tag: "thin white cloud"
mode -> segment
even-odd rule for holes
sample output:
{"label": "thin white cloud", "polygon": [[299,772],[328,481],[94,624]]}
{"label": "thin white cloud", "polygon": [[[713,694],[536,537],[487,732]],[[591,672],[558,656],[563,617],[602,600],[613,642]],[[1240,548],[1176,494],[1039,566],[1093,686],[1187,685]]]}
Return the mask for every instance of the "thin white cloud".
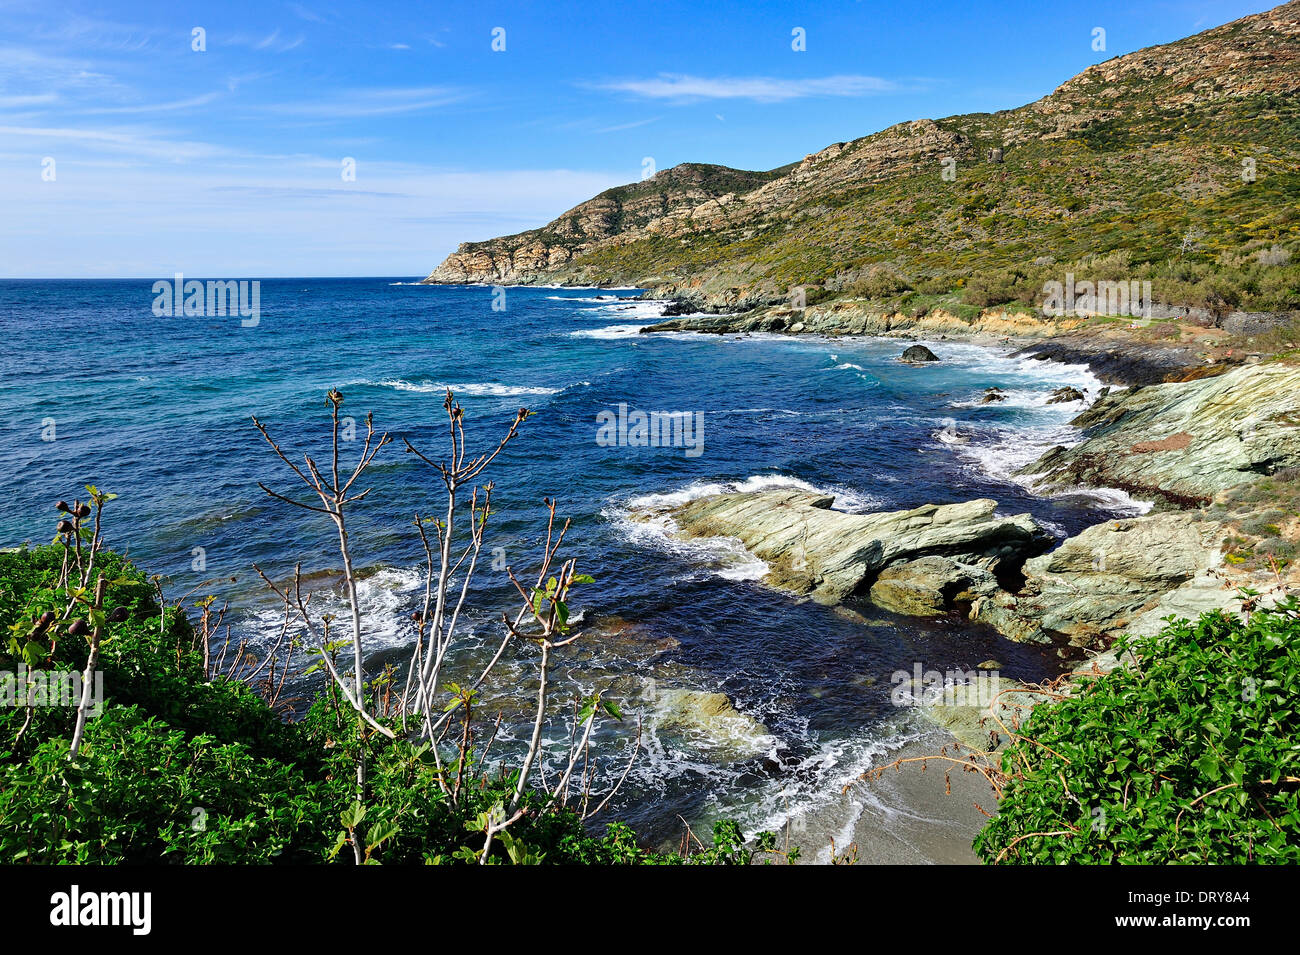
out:
{"label": "thin white cloud", "polygon": [[311,22],[323,24],[327,22],[324,17],[301,4],[297,3],[289,3],[288,6],[291,11],[301,19]]}
{"label": "thin white cloud", "polygon": [[815,97],[856,97],[894,91],[898,89],[897,83],[874,76],[846,74],[815,78],[742,77],[707,77],[664,73],[652,78],[612,81],[583,84],[591,88],[626,93],[645,98],[687,102],[710,99],[744,99],[768,103]]}
{"label": "thin white cloud", "polygon": [[20,108],[51,103],[57,101],[57,96],[51,92],[43,94],[0,96],[0,109]]}
{"label": "thin white cloud", "polygon": [[93,71],[91,61],[46,54],[33,50],[10,46],[0,47],[0,83],[10,88],[20,86],[44,92],[49,90],[91,88],[117,88],[118,84],[107,74]]}
{"label": "thin white cloud", "polygon": [[160,140],[148,133],[125,130],[100,130],[63,127],[0,126],[0,136],[12,136],[40,140],[47,144],[74,144],[82,149],[95,151],[104,150],[170,162],[203,158],[218,154],[220,150],[206,143]]}
{"label": "thin white cloud", "polygon": [[222,45],[228,45],[241,46],[260,51],[265,50],[278,53],[287,52],[296,48],[305,42],[305,37],[300,35],[292,39],[281,39],[281,31],[277,28],[267,35],[263,36],[251,36],[244,34],[236,34],[216,37],[215,42]]}
{"label": "thin white cloud", "polygon": [[391,115],[419,111],[453,103],[465,98],[467,92],[449,87],[420,87],[343,91],[324,94],[318,99],[304,102],[265,104],[258,108],[273,114],[316,119],[336,119]]}
{"label": "thin white cloud", "polygon": [[149,49],[166,40],[168,33],[164,27],[144,27],[74,14],[66,14],[57,17],[43,18],[30,33],[31,39],[64,45],[74,45],[81,49],[95,49],[117,53],[135,53]]}
{"label": "thin white cloud", "polygon": [[593,131],[599,134],[611,133],[641,127],[657,121],[660,117],[654,117],[600,128]]}
{"label": "thin white cloud", "polygon": [[133,114],[178,111],[205,105],[219,98],[221,94],[214,92],[181,100],[159,103],[114,107],[104,107],[82,110],[80,111],[91,114]]}

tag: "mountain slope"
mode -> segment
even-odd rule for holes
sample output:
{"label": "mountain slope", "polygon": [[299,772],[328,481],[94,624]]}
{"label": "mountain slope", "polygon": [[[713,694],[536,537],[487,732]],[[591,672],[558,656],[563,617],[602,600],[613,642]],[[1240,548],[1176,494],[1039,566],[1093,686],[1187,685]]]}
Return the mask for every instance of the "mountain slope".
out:
{"label": "mountain slope", "polygon": [[[733,309],[778,300],[797,284],[819,297],[846,295],[885,299],[907,292],[945,293],[960,289],[972,306],[1037,301],[1044,280],[1070,262],[1092,267],[1099,278],[1150,278],[1163,301],[1276,309],[1300,307],[1300,288],[1287,254],[1300,254],[1300,0],[1193,36],[1094,65],[1040,100],[1014,110],[907,122],[851,142],[832,145],[796,164],[762,174],[686,163],[644,181],[605,192],[537,230],[460,246],[425,281],[440,282],[629,284]],[[955,160],[955,180],[944,179],[945,160]]]}

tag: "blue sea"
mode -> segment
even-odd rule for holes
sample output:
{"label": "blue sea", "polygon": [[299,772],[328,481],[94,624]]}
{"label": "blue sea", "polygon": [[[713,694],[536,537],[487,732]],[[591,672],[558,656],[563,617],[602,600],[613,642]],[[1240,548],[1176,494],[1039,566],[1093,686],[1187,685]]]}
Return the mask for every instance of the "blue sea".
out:
{"label": "blue sea", "polygon": [[[277,633],[275,607],[251,567],[283,580],[298,560],[321,588],[320,605],[343,608],[333,575],[339,566],[329,523],[266,497],[257,483],[301,496],[292,472],[269,452],[250,421],[256,414],[288,451],[328,457],[326,391],[337,387],[363,435],[365,416],[434,457],[446,448],[445,388],[463,404],[471,449],[490,449],[521,406],[537,412],[484,476],[497,484],[485,548],[526,571],[545,533],[544,497],[573,521],[564,552],[597,581],[581,589],[573,610],[593,635],[562,655],[558,668],[559,702],[600,688],[623,703],[626,719],[599,732],[597,793],[618,775],[642,716],[641,753],[611,808],[652,840],[719,816],[738,817],[747,828],[775,827],[830,800],[841,786],[919,730],[912,715],[889,704],[895,670],[968,668],[995,657],[1008,677],[1041,678],[1060,666],[1055,657],[959,619],[903,619],[863,606],[859,617],[765,589],[762,564],[727,542],[677,542],[662,523],[631,520],[637,508],[728,489],[790,485],[835,493],[836,507],[857,512],[995,497],[1004,513],[1030,512],[1060,537],[1135,508],[1123,498],[1084,494],[1038,497],[1013,473],[1054,443],[1071,442],[1078,404],[1047,405],[1052,388],[1100,386],[1085,368],[1010,357],[1010,350],[950,341],[928,342],[943,361],[923,368],[897,362],[906,341],[638,333],[661,309],[631,289],[509,288],[499,310],[489,288],[420,286],[411,278],[261,280],[260,321],[252,328],[231,317],[156,317],[150,281],[0,281],[0,421],[7,437],[0,445],[0,546],[49,542],[57,516],[52,505],[92,484],[119,495],[105,511],[108,543],[166,579],[169,595],[213,593],[230,602],[234,639],[263,644]],[[442,482],[395,440],[361,482],[373,489],[351,518],[355,558],[362,571],[368,669],[400,664],[413,639],[409,617],[424,582],[413,514],[440,512]],[[698,414],[703,448],[610,446],[597,442],[597,414],[619,408]],[[513,591],[502,570],[487,567],[472,589],[468,647],[455,663],[466,672],[495,644]],[[745,718],[721,736],[658,721],[660,700],[682,689],[726,693]],[[508,748],[531,687],[528,653],[509,653],[488,698],[505,712],[501,745]],[[568,743],[568,724],[559,716],[547,727],[555,765]],[[990,385],[1004,389],[1005,403],[978,402]]]}

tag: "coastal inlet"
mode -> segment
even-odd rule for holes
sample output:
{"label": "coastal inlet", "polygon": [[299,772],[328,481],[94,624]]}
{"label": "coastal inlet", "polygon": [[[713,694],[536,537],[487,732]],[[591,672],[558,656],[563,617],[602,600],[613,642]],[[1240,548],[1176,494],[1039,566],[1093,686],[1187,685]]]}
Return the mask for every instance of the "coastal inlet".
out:
{"label": "coastal inlet", "polygon": [[[283,466],[267,454],[249,420],[254,413],[289,447],[324,449],[324,393],[338,387],[349,413],[435,453],[443,446],[442,401],[448,386],[467,409],[467,433],[481,450],[493,445],[520,405],[538,412],[489,471],[497,486],[487,543],[491,556],[470,596],[475,647],[452,665],[467,670],[494,648],[512,591],[503,567],[528,568],[544,534],[542,497],[554,497],[573,522],[568,551],[597,582],[584,588],[574,614],[591,632],[558,661],[560,694],[577,697],[596,687],[622,702],[626,720],[603,728],[595,744],[604,786],[620,772],[641,718],[643,749],[611,810],[651,839],[676,839],[683,817],[696,827],[725,814],[750,829],[775,828],[820,813],[861,811],[838,800],[839,787],[928,729],[890,701],[894,671],[969,669],[993,659],[1008,679],[1039,680],[1063,666],[1051,647],[1015,642],[959,614],[896,616],[851,593],[836,606],[767,586],[765,560],[728,538],[674,535],[667,509],[722,492],[783,489],[828,497],[833,510],[857,515],[987,499],[996,502],[992,520],[1027,514],[1051,543],[1106,519],[1136,515],[1144,507],[1119,495],[1032,493],[1017,472],[1050,447],[1075,440],[1069,423],[1101,389],[1086,368],[1012,357],[1009,350],[948,341],[923,342],[940,360],[907,365],[899,340],[637,333],[662,312],[630,290],[510,288],[497,311],[489,288],[424,286],[397,279],[262,280],[260,324],[154,315],[149,281],[0,283],[0,326],[7,342],[0,382],[0,416],[33,426],[0,448],[0,545],[45,542],[50,502],[91,483],[121,495],[108,508],[108,543],[167,579],[168,594],[213,593],[232,602],[233,640],[272,640],[276,615],[251,565],[283,578],[300,559],[322,606],[342,605],[330,528],[266,498],[256,483],[281,484]],[[372,669],[403,658],[422,581],[411,515],[432,508],[440,492],[406,455],[387,449],[367,475],[375,488],[354,514],[353,551],[363,569],[364,638]],[[700,450],[598,441],[598,414],[632,410],[688,413],[702,425]],[[523,660],[507,660],[488,702],[504,714],[500,747],[517,738],[530,690]],[[88,334],[97,342],[94,364],[50,364],[64,342]],[[546,731],[558,761],[570,730],[559,718]],[[59,438],[41,442],[37,422],[53,417]],[[1083,400],[1051,401],[1066,386]]]}

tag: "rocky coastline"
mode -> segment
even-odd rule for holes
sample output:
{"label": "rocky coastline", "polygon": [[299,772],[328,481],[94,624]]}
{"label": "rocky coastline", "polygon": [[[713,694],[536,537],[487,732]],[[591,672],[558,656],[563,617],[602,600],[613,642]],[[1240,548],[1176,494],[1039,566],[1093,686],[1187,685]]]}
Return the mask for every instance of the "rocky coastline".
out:
{"label": "rocky coastline", "polygon": [[[1263,360],[1268,352],[1255,346],[1256,335],[1300,321],[1300,315],[1291,312],[1257,313],[1189,314],[1187,309],[1166,309],[1167,317],[1141,320],[1107,318],[1084,311],[1070,317],[1051,318],[1027,309],[988,308],[969,318],[942,307],[894,312],[865,301],[841,300],[799,308],[783,304],[765,305],[741,311],[717,309],[697,299],[681,296],[667,301],[661,321],[644,327],[641,333],[692,332],[707,334],[771,334],[887,337],[911,341],[957,339],[1019,346],[1018,355],[1047,361],[1085,365],[1105,383],[1128,387],[1205,377],[1230,368]],[[1242,333],[1249,319],[1250,334]]]}
{"label": "rocky coastline", "polygon": [[[1240,589],[1258,590],[1263,604],[1300,583],[1290,562],[1242,557],[1266,534],[1288,547],[1300,537],[1300,517],[1286,509],[1262,532],[1250,519],[1300,485],[1300,368],[1283,361],[1223,365],[1199,378],[1161,351],[1160,358],[1118,366],[1116,377],[1132,385],[1100,395],[1073,421],[1081,440],[1070,447],[1052,447],[1024,473],[1042,493],[1084,488],[1119,488],[1154,505],[1147,515],[1095,524],[1059,544],[1027,514],[1002,516],[993,500],[937,503],[906,511],[853,514],[835,511],[831,495],[788,489],[714,495],[639,515],[648,520],[669,520],[681,538],[734,538],[768,566],[765,584],[830,605],[866,603],[900,615],[948,615],[989,625],[1011,640],[1055,648],[1065,672],[1105,673],[1122,663],[1109,648],[1120,635],[1153,636],[1168,616],[1195,618],[1204,611],[1240,612]],[[918,710],[968,746],[984,749],[1001,745],[987,705],[940,698]],[[1078,336],[1063,350],[1043,353],[1044,360],[1077,361],[1088,343],[1109,353],[1116,344]],[[1044,697],[1008,679],[1002,688],[1017,691],[1017,717]],[[1153,368],[1174,369],[1173,380],[1142,384]],[[693,319],[720,331],[717,315]]]}

